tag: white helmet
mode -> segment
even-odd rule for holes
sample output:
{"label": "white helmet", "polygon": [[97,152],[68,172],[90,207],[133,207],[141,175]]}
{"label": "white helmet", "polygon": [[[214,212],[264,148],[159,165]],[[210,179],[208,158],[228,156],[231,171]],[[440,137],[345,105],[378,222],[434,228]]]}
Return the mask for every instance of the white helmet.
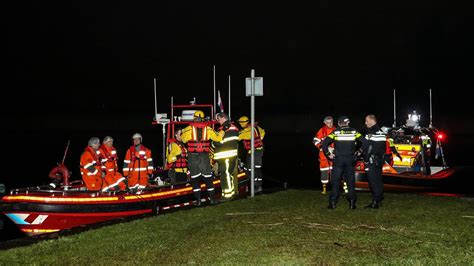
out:
{"label": "white helmet", "polygon": [[139,133],[135,133],[132,137],[132,139],[140,138],[141,141],[143,139],[141,134]]}

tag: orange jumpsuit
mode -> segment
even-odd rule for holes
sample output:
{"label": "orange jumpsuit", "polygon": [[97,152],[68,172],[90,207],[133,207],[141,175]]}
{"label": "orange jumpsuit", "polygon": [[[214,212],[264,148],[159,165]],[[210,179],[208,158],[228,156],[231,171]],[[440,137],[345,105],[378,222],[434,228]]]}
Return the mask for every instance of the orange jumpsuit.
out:
{"label": "orange jumpsuit", "polygon": [[80,161],[80,171],[84,182],[88,190],[95,191],[102,189],[104,182],[102,178],[101,168],[99,158],[99,151],[94,150],[92,147],[88,146],[84,151],[81,156]]}
{"label": "orange jumpsuit", "polygon": [[126,190],[125,178],[118,172],[117,159],[118,159],[117,154],[115,147],[110,147],[104,144],[102,144],[99,149],[100,153],[101,164],[101,168],[103,173],[105,172],[105,180],[104,180],[106,184],[102,190],[104,191],[113,190]]}
{"label": "orange jumpsuit", "polygon": [[154,167],[153,162],[151,155],[151,150],[150,150],[141,144],[137,146],[132,146],[127,150],[126,155],[124,161],[124,165],[123,170],[124,176],[128,176],[128,185],[130,189],[141,189],[145,188],[148,184],[148,175],[153,174]]}
{"label": "orange jumpsuit", "polygon": [[[313,141],[314,145],[319,149],[319,157],[321,176],[321,182],[326,185],[329,181],[330,173],[331,168],[332,170],[332,163],[328,160],[323,151],[321,147],[321,143],[326,137],[327,136],[335,130],[335,127],[330,128],[325,125],[316,133],[316,135]],[[330,146],[333,147],[333,144]]]}

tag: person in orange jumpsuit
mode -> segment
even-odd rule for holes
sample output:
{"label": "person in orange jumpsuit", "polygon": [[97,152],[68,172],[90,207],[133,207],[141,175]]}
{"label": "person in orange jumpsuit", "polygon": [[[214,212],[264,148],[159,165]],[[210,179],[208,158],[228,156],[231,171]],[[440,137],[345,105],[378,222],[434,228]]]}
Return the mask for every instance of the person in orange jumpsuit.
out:
{"label": "person in orange jumpsuit", "polygon": [[[327,158],[324,153],[321,146],[321,142],[330,134],[336,129],[333,125],[333,118],[330,116],[326,116],[323,121],[325,125],[320,129],[317,132],[313,140],[314,145],[319,149],[319,157],[321,177],[322,189],[322,194],[326,194],[327,189],[327,185],[329,181],[332,164]],[[333,146],[330,147],[333,149]]]}
{"label": "person in orange jumpsuit", "polygon": [[142,144],[142,137],[140,133],[135,133],[132,137],[133,141],[133,145],[127,150],[124,162],[123,170],[124,176],[128,177],[128,185],[132,192],[136,192],[140,191],[148,186],[148,179],[152,177],[153,172],[154,168],[151,150],[146,147]]}
{"label": "person in orange jumpsuit", "polygon": [[88,145],[85,149],[80,158],[80,171],[84,182],[88,190],[93,191],[97,191],[102,189],[104,183],[101,170],[99,154],[100,154],[99,150],[98,150],[100,142],[99,138],[95,137],[88,140]]}
{"label": "person in orange jumpsuit", "polygon": [[102,175],[106,184],[102,190],[103,192],[112,190],[116,191],[123,190],[127,187],[125,183],[126,179],[118,172],[117,159],[118,161],[117,152],[113,144],[113,138],[110,136],[106,136],[103,140],[103,144],[99,148],[101,163]]}

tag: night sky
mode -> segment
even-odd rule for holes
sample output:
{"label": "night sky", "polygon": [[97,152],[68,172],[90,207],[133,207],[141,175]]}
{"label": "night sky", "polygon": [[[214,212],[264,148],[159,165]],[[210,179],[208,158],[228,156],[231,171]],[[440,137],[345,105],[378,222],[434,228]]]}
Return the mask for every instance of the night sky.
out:
{"label": "night sky", "polygon": [[4,154],[16,168],[25,157],[29,166],[27,174],[17,169],[6,170],[2,179],[13,182],[30,175],[41,181],[46,180],[47,171],[61,158],[65,143],[71,138],[70,168],[76,168],[81,151],[91,136],[114,135],[117,148],[126,149],[133,133],[137,131],[144,133],[144,141],[157,155],[161,154],[161,129],[150,126],[154,111],[153,78],[158,78],[158,112],[169,112],[170,95],[174,97],[176,103],[186,103],[194,97],[201,103],[212,102],[212,66],[217,65],[217,88],[222,91],[227,109],[227,75],[232,77],[232,113],[234,119],[249,113],[250,105],[244,89],[244,80],[254,68],[258,77],[263,75],[265,96],[257,98],[257,119],[268,132],[265,167],[272,176],[278,176],[277,167],[287,169],[285,178],[295,175],[314,174],[316,152],[310,141],[325,115],[349,115],[355,128],[362,128],[364,115],[373,113],[380,117],[380,124],[392,125],[392,89],[397,89],[398,121],[405,121],[407,113],[416,110],[422,115],[422,123],[428,125],[429,109],[428,88],[433,90],[434,124],[447,132],[448,149],[453,164],[473,164],[467,152],[473,149],[474,123],[471,98],[465,95],[474,87],[474,48],[473,19],[467,7],[444,1],[435,2],[423,1],[361,3],[357,1],[319,1],[309,5],[295,2],[265,3],[258,1],[158,1],[154,3],[66,1],[62,3],[32,2],[11,2],[3,5],[4,76],[2,86],[1,129],[7,138]]}

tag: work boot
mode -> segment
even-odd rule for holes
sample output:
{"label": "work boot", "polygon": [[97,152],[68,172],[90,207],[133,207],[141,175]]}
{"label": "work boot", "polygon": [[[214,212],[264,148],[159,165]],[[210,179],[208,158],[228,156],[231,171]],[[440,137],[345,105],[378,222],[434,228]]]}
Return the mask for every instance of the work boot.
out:
{"label": "work boot", "polygon": [[336,202],[334,201],[330,201],[328,207],[326,208],[331,209],[335,209],[336,207]]}
{"label": "work boot", "polygon": [[325,195],[327,192],[327,185],[325,184],[323,184],[323,186],[321,194]]}
{"label": "work boot", "polygon": [[200,194],[195,193],[195,197],[196,201],[195,200],[194,206],[199,207],[201,206],[201,198]]}
{"label": "work boot", "polygon": [[373,200],[370,204],[364,207],[364,209],[370,208],[373,209],[378,209],[380,206],[381,205],[380,202]]}
{"label": "work boot", "polygon": [[209,200],[209,204],[212,205],[217,205],[218,203],[218,201],[214,198],[216,197],[210,197]]}
{"label": "work boot", "polygon": [[354,200],[350,200],[349,203],[349,208],[352,209],[356,209],[356,201]]}
{"label": "work boot", "polygon": [[216,200],[214,191],[210,191],[212,192],[209,192],[209,203],[210,205],[214,205],[218,204],[217,200]]}

